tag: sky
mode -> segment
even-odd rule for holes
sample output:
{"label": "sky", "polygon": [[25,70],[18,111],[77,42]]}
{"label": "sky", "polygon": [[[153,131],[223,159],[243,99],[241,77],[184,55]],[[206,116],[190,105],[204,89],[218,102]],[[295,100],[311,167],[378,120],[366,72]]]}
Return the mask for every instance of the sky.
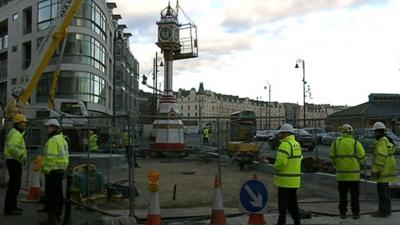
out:
{"label": "sky", "polygon": [[[264,87],[271,83],[271,101],[303,103],[303,75],[302,67],[295,69],[296,60],[301,59],[305,61],[305,79],[312,95],[307,94],[306,103],[346,105],[352,106],[368,101],[369,93],[400,93],[400,1],[396,0],[180,0],[179,4],[184,11],[197,26],[199,53],[199,58],[174,61],[173,90],[198,88],[201,81],[206,89],[219,93],[264,100],[268,100],[268,92]],[[114,13],[119,13],[124,18],[120,22],[128,25],[127,31],[133,34],[130,40],[131,51],[140,63],[140,74],[151,74],[154,55],[161,50],[154,44],[157,40],[157,28],[156,23],[160,18],[160,11],[167,6],[169,0],[115,0],[118,7]],[[163,70],[159,74],[159,81],[163,82]],[[180,22],[185,23],[184,15],[180,14]],[[146,91],[151,91],[141,84],[140,88]],[[176,1],[171,1],[174,8]],[[151,75],[147,80],[151,83]]]}

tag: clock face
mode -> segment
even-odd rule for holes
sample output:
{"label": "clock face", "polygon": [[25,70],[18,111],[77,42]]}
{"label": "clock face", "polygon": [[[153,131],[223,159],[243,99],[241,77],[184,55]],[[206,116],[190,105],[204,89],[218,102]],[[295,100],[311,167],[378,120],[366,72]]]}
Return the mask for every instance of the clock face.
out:
{"label": "clock face", "polygon": [[159,39],[162,41],[167,41],[171,39],[172,35],[172,31],[170,27],[163,27],[159,29]]}

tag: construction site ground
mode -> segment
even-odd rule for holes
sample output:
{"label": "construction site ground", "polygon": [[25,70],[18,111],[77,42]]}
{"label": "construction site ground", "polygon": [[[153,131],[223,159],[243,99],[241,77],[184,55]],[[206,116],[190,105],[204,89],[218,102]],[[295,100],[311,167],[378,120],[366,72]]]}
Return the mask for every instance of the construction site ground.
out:
{"label": "construction site ground", "polygon": [[[135,215],[141,223],[145,223],[150,194],[147,188],[147,174],[152,168],[161,171],[159,194],[160,198],[161,216],[167,224],[207,224],[211,211],[213,194],[214,176],[219,173],[217,158],[207,162],[195,155],[191,155],[186,158],[175,159],[167,158],[138,158],[140,168],[135,168],[134,173],[135,186],[139,195],[135,199]],[[400,201],[392,198],[393,215],[386,219],[372,218],[369,214],[377,209],[377,202],[376,188],[373,182],[361,183],[361,220],[354,220],[350,217],[344,220],[340,219],[338,215],[337,205],[338,195],[334,175],[315,173],[307,173],[302,175],[302,187],[297,191],[301,209],[312,213],[312,219],[303,219],[303,224],[372,224],[383,225],[398,224],[400,205]],[[232,162],[228,156],[222,156],[220,165],[222,181],[222,188],[224,204],[229,224],[245,224],[247,220],[247,215],[239,210],[239,194],[240,186],[245,180],[252,179],[254,174],[267,185],[269,197],[267,210],[265,216],[269,224],[275,224],[277,217],[277,200],[276,189],[273,184],[273,171],[271,166],[266,163],[257,164],[252,170],[240,171],[238,166]],[[106,182],[114,183],[128,179],[128,168],[124,153],[112,155],[112,162],[108,153],[90,155],[90,162],[96,165],[98,169],[104,176]],[[45,215],[37,213],[36,210],[43,207],[39,204],[19,203],[24,210],[23,215],[16,217],[5,217],[2,213],[6,188],[0,188],[0,225],[36,224],[37,221],[45,219]],[[91,207],[116,216],[129,216],[129,201],[119,196],[113,196],[108,202],[101,198],[89,203]],[[73,205],[72,220],[77,224],[83,224],[84,221],[105,216],[98,212],[93,212],[78,206]],[[86,162],[85,154],[72,154],[71,161],[75,164]],[[19,196],[26,197],[26,186],[23,184],[24,189]],[[288,224],[292,223],[288,215]],[[127,185],[126,181],[121,185]]]}

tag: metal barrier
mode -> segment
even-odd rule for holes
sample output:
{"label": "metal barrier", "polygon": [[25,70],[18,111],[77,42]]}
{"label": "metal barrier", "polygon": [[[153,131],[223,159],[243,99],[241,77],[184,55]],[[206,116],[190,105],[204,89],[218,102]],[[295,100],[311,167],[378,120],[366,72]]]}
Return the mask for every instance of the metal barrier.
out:
{"label": "metal barrier", "polygon": [[[104,210],[123,209],[131,216],[138,215],[146,209],[150,196],[147,183],[147,174],[150,169],[156,169],[161,172],[160,187],[160,204],[162,208],[183,207],[209,207],[212,203],[212,187],[214,175],[218,174],[223,181],[224,199],[225,207],[237,207],[238,188],[243,180],[252,177],[254,170],[241,171],[227,152],[231,140],[232,122],[230,117],[216,116],[189,117],[125,115],[121,116],[99,116],[67,118],[61,118],[62,121],[77,119],[86,120],[85,124],[79,126],[63,127],[63,134],[68,136],[70,149],[70,168],[83,164],[82,169],[73,174],[72,199],[80,199],[84,207],[89,207],[94,204],[99,208]],[[155,158],[151,156],[151,145],[154,141],[153,124],[154,120],[178,120],[182,120],[183,126],[185,149],[189,155],[173,157],[163,156]],[[289,120],[282,117],[255,117],[256,123],[255,142],[260,145],[260,158],[276,154],[271,148],[269,140],[273,137],[275,132],[282,123],[289,122],[297,127],[305,121],[300,120]],[[34,156],[40,153],[46,141],[47,137],[42,125],[44,120],[30,120],[28,124],[26,140],[30,161],[33,162]],[[320,139],[313,151],[305,151],[304,154],[308,157],[327,159],[328,144],[323,145]],[[268,181],[268,190],[274,190],[271,174],[266,164],[262,169],[256,166],[260,179]],[[325,126],[325,119],[315,118],[309,118],[305,122],[308,128],[324,128],[328,131],[338,131]],[[0,143],[0,153],[3,158],[4,137],[12,125],[8,122],[1,128]],[[93,131],[98,137],[98,151],[90,151],[89,130]],[[137,154],[130,154],[130,150],[124,143],[124,132],[134,139],[132,151]],[[25,189],[29,189],[29,169],[33,167],[31,162],[24,171],[23,180]],[[202,129],[206,126],[210,128],[209,143],[203,142]],[[106,189],[96,193],[96,187],[102,185]],[[134,168],[136,159],[141,168]],[[88,169],[95,165],[96,171]],[[333,140],[337,137],[338,133],[334,133]],[[73,212],[70,219],[74,220]],[[260,165],[263,160],[257,160]],[[81,185],[78,191],[77,184]]]}

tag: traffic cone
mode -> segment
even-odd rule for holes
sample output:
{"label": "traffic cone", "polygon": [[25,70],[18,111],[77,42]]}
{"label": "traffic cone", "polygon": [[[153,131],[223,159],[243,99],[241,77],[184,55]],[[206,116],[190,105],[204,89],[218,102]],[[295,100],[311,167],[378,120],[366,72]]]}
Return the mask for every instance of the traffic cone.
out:
{"label": "traffic cone", "polygon": [[35,158],[35,164],[34,169],[32,173],[31,182],[30,181],[31,185],[28,194],[27,198],[21,200],[24,202],[31,202],[36,203],[34,202],[39,202],[41,198],[40,193],[40,170],[42,165],[43,159],[43,157],[39,155]]}
{"label": "traffic cone", "polygon": [[160,207],[159,202],[159,195],[158,191],[154,192],[150,192],[150,206],[148,209],[147,217],[147,221],[146,225],[161,225]]}
{"label": "traffic cone", "polygon": [[[267,225],[266,220],[265,222],[264,215],[261,213],[250,213],[249,215],[249,219],[247,223],[247,225]],[[253,179],[256,180],[258,179],[257,174],[254,174]]]}
{"label": "traffic cone", "polygon": [[41,198],[40,193],[40,173],[37,171],[35,169],[32,173],[30,185],[31,183],[31,185],[29,189],[28,196],[24,199],[20,200],[24,202],[29,202],[34,203],[39,202]]}
{"label": "traffic cone", "polygon": [[219,176],[216,175],[215,178],[214,189],[213,198],[213,202],[211,220],[210,225],[227,225],[226,218],[225,218],[223,202],[221,188],[221,182]]}
{"label": "traffic cone", "polygon": [[249,219],[247,225],[265,225],[267,224],[264,218],[264,215],[260,213],[252,213],[249,215]]}

